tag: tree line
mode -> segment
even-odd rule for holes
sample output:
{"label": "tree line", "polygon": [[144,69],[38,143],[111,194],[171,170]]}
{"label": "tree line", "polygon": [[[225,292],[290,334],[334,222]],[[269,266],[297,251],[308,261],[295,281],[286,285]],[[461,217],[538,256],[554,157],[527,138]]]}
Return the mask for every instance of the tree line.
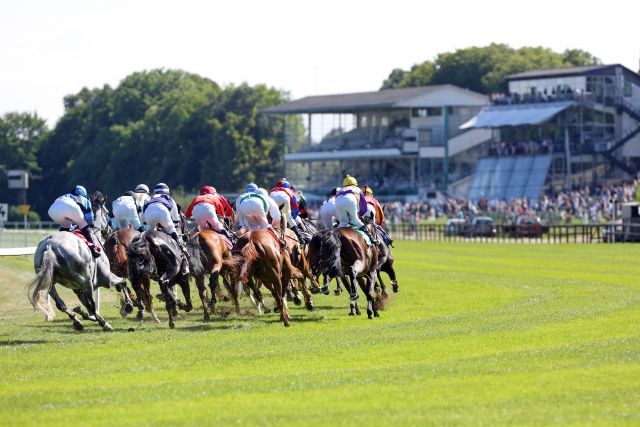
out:
{"label": "tree line", "polygon": [[[221,86],[207,78],[180,70],[158,69],[134,73],[124,78],[117,87],[86,88],[64,98],[64,113],[52,129],[35,113],[7,113],[0,117],[0,169],[26,169],[32,174],[28,200],[41,215],[45,215],[51,201],[78,183],[86,185],[90,191],[100,189],[113,199],[142,181],[150,186],[162,180],[175,189],[191,193],[204,184],[213,184],[221,191],[239,191],[248,181],[275,182],[283,171],[284,118],[258,114],[259,110],[288,100],[288,93],[263,85]],[[573,48],[560,54],[539,46],[515,49],[503,44],[492,44],[485,47],[473,47],[440,54],[434,59],[414,65],[410,70],[394,69],[383,83],[382,89],[449,83],[483,93],[505,90],[504,75],[536,69],[596,64],[601,62],[588,52]],[[17,203],[17,195],[7,189],[6,175],[0,172],[0,202]],[[303,128],[288,122],[288,129]]]}

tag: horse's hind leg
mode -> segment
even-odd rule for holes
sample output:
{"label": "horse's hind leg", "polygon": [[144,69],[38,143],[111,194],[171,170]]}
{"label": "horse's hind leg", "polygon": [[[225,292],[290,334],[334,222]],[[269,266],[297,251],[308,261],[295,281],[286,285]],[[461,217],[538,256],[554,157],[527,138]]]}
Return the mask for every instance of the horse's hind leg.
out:
{"label": "horse's hind leg", "polygon": [[187,303],[180,308],[189,313],[193,308],[193,307],[190,295],[190,289],[188,276],[179,278],[179,284],[184,297]]}
{"label": "horse's hind leg", "polygon": [[93,315],[100,326],[107,332],[112,332],[113,328],[98,314],[96,310],[96,306],[95,302],[93,298],[93,293],[90,286],[88,291],[81,291],[77,292],[77,294],[82,303],[87,309],[90,315]]}
{"label": "horse's hind leg", "polygon": [[217,298],[216,293],[219,292],[218,289],[219,282],[218,277],[218,272],[212,272],[209,276],[209,286],[211,294],[211,297],[209,301],[209,308],[213,311],[217,303]]}
{"label": "horse's hind leg", "polygon": [[54,300],[57,308],[61,311],[67,314],[73,322],[73,326],[76,330],[80,331],[84,329],[84,325],[78,320],[76,313],[75,313],[67,308],[66,305],[57,292],[55,285],[52,285],[49,291],[49,293]]}
{"label": "horse's hind leg", "polygon": [[399,292],[399,286],[397,280],[395,269],[393,267],[393,260],[388,260],[388,262],[383,265],[381,269],[383,272],[387,273],[391,281],[393,292],[395,293]]}
{"label": "horse's hind leg", "polygon": [[222,276],[225,287],[230,295],[231,298],[234,305],[234,309],[237,314],[240,314],[240,310],[238,292],[237,287],[231,284],[231,282],[227,274],[223,274]]}
{"label": "horse's hind leg", "polygon": [[161,280],[159,283],[162,294],[165,300],[166,309],[168,313],[169,319],[169,327],[174,329],[175,325],[174,320],[174,315],[176,312],[176,301],[173,295],[169,290],[169,286],[166,282]]}
{"label": "horse's hind leg", "polygon": [[209,303],[206,288],[204,282],[204,278],[201,274],[195,277],[195,283],[202,303],[204,315],[204,321],[210,321],[209,308]]}
{"label": "horse's hind leg", "polygon": [[121,317],[125,317],[133,311],[134,305],[132,299],[130,295],[130,291],[125,281],[122,285],[118,285],[117,290],[121,289],[123,293],[123,298],[119,301],[121,302],[120,313]]}

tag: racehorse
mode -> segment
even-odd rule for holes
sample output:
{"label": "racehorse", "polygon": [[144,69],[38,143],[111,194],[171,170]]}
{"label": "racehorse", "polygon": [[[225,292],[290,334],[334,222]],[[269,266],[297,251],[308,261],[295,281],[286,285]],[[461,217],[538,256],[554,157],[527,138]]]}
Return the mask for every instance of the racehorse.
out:
{"label": "racehorse", "polygon": [[285,285],[293,278],[302,278],[301,274],[291,263],[287,249],[282,251],[279,243],[269,230],[260,229],[243,234],[234,246],[234,253],[240,253],[241,260],[240,279],[242,283],[253,291],[253,295],[258,297],[258,310],[261,302],[258,285],[258,281],[270,290],[280,314],[281,319],[285,327],[290,327],[288,310],[284,296]]}
{"label": "racehorse", "polygon": [[[129,278],[128,267],[126,250],[136,236],[140,234],[138,231],[131,228],[123,228],[113,233],[108,237],[103,246],[105,252],[109,260],[112,273],[124,279]],[[136,298],[136,302],[132,300],[130,292],[125,280],[121,288],[124,296],[124,300],[121,304],[120,314],[124,317],[133,311],[133,306],[135,305],[139,308],[138,316],[138,320],[142,320],[143,314],[142,298]]]}
{"label": "racehorse", "polygon": [[381,276],[381,272],[385,272],[390,278],[394,294],[395,293],[399,292],[399,287],[396,276],[395,270],[393,266],[394,261],[394,257],[389,247],[384,243],[381,235],[379,233],[378,237],[379,241],[378,248],[377,280],[375,285],[376,299],[379,309],[383,308],[388,296],[384,282]]}
{"label": "racehorse", "polygon": [[96,311],[96,306],[93,296],[93,291],[100,286],[108,288],[122,284],[124,280],[111,273],[107,256],[102,252],[98,258],[93,258],[91,251],[84,241],[69,232],[55,232],[48,236],[39,243],[34,256],[34,267],[37,274],[29,285],[29,299],[32,305],[43,312],[47,320],[53,320],[54,313],[49,302],[44,298],[47,293],[54,299],[57,308],[69,316],[76,330],[82,330],[84,326],[77,317],[75,312],[68,309],[55,288],[56,283],[73,290],[88,311],[88,315],[79,310],[81,315],[86,319],[97,321],[104,331],[114,330]]}
{"label": "racehorse", "polygon": [[326,272],[330,278],[340,277],[349,291],[350,307],[350,315],[359,315],[360,311],[357,305],[358,294],[356,284],[359,284],[367,299],[367,313],[370,320],[372,316],[379,317],[378,310],[374,301],[374,287],[378,262],[378,251],[376,247],[367,245],[363,237],[353,229],[346,227],[341,227],[333,230],[324,230],[315,234],[310,242],[309,259],[313,274],[317,276],[322,273]]}
{"label": "racehorse", "polygon": [[170,289],[173,285],[179,285],[187,303],[179,307],[188,312],[193,308],[190,297],[188,263],[182,256],[181,251],[176,242],[169,235],[160,231],[150,230],[142,233],[134,238],[127,250],[129,277],[138,297],[142,297],[145,308],[158,321],[157,316],[153,310],[150,286],[150,279],[152,278],[158,281],[169,317],[169,327],[174,328],[177,315],[178,302]]}
{"label": "racehorse", "polygon": [[308,310],[314,310],[314,305],[311,293],[306,283],[306,279],[310,280],[313,288],[318,288],[317,281],[313,275],[306,257],[307,245],[303,242],[298,241],[296,234],[291,229],[287,229],[285,235],[285,240],[291,261],[293,266],[297,268],[302,273],[302,278],[298,279],[293,279],[290,283],[284,283],[286,293],[289,294],[289,284],[295,291],[292,299],[296,305],[301,305],[301,300],[298,293],[302,293],[305,301],[305,305]]}
{"label": "racehorse", "polygon": [[101,244],[106,241],[106,240],[112,232],[112,230],[110,226],[108,214],[109,212],[105,205],[107,198],[101,191],[96,191],[89,197],[94,215],[94,228],[98,229]]}
{"label": "racehorse", "polygon": [[[236,313],[240,312],[237,289],[231,279],[237,275],[235,271],[236,263],[223,237],[214,230],[204,230],[192,236],[187,243],[187,250],[189,254],[189,264],[203,305],[204,321],[210,321],[209,308],[213,311],[217,302],[216,297],[216,287],[218,286],[219,276],[222,276],[224,284],[234,303]],[[209,300],[204,282],[207,272],[209,276],[209,285],[211,292],[211,300]]]}

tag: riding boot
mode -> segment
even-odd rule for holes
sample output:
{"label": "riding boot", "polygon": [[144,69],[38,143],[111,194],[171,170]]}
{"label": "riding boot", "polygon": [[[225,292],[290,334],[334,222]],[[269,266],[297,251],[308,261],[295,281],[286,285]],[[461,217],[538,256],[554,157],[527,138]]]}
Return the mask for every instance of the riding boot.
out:
{"label": "riding boot", "polygon": [[89,243],[91,243],[90,247],[93,257],[96,258],[100,257],[101,253],[100,251],[100,247],[97,245],[92,232],[89,225],[88,225],[81,229],[82,233]]}
{"label": "riding boot", "polygon": [[234,245],[237,240],[237,236],[234,233],[229,230],[225,228],[221,228],[220,233],[221,234],[227,237]]}
{"label": "riding boot", "polygon": [[376,238],[378,237],[373,236],[370,231],[367,227],[366,225],[362,225],[359,229],[362,231],[369,237],[372,244],[377,245],[379,242],[380,241]]}
{"label": "riding boot", "polygon": [[284,230],[276,229],[272,227],[273,232],[281,246],[282,251],[283,250],[287,248],[287,244],[284,238]]}
{"label": "riding boot", "polygon": [[180,240],[178,235],[175,231],[169,235],[175,240],[183,255],[188,259],[189,257],[189,255],[184,245]]}
{"label": "riding boot", "polygon": [[292,227],[292,229],[296,235],[300,243],[307,243],[307,240],[302,233],[303,231],[300,226],[301,225],[297,225],[294,227]]}

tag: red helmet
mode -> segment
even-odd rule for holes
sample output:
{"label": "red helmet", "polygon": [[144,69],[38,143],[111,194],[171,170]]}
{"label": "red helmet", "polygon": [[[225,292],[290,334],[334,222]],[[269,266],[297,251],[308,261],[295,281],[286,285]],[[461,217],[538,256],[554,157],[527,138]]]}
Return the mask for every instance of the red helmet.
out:
{"label": "red helmet", "polygon": [[199,190],[199,194],[201,195],[212,194],[216,194],[216,190],[214,187],[208,186],[204,186]]}

